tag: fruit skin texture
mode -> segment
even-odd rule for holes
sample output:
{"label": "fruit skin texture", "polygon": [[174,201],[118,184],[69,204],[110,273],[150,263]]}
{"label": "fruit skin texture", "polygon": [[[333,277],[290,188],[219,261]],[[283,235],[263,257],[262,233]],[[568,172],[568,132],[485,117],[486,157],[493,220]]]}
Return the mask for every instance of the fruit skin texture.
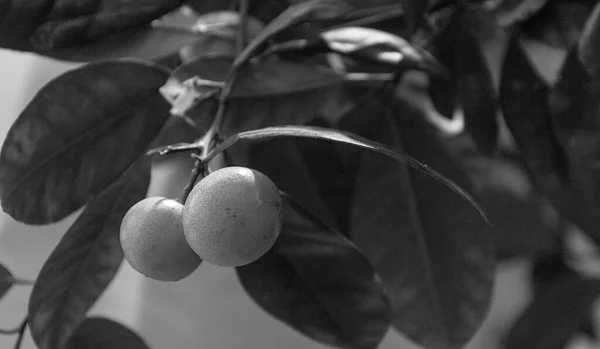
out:
{"label": "fruit skin texture", "polygon": [[258,171],[243,167],[224,167],[211,173],[196,184],[186,202],[183,215],[183,224],[185,236],[192,249],[204,260],[216,265],[231,267],[248,264],[256,260],[268,251],[274,244],[281,230],[282,222],[282,203],[278,188],[267,176]]}
{"label": "fruit skin texture", "polygon": [[134,269],[148,277],[162,281],[177,281],[189,275],[200,265],[201,259],[192,251],[184,237],[182,219],[184,205],[176,201],[162,197],[149,197],[133,205],[123,218],[120,228],[120,239],[125,258]]}

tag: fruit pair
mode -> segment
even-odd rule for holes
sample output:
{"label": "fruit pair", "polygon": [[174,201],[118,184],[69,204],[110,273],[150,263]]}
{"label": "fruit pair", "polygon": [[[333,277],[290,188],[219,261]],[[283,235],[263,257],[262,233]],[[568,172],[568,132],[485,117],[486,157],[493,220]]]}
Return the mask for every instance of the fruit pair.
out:
{"label": "fruit pair", "polygon": [[282,221],[282,204],[278,189],[269,177],[257,171],[242,167],[226,167],[210,174],[198,182],[190,194],[184,205],[174,200],[161,197],[149,197],[131,207],[124,217],[120,229],[120,238],[125,258],[134,269],[151,278],[163,281],[176,281],[189,275],[197,268],[202,260],[221,266],[239,266],[253,262],[269,250],[273,245],[281,229]]}

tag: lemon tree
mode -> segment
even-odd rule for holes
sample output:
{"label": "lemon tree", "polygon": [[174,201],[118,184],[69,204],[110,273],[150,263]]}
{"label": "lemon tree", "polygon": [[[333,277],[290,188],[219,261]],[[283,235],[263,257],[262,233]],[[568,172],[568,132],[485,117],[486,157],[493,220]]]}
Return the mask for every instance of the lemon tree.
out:
{"label": "lemon tree", "polygon": [[[61,349],[78,347],[141,348],[149,346],[132,331],[111,320],[88,317],[88,311],[110,283],[124,259],[143,275],[171,283],[202,270],[201,261],[234,268],[246,293],[270,315],[318,343],[341,348],[376,349],[391,328],[428,349],[464,347],[483,324],[490,305],[496,264],[517,257],[532,261],[533,302],[506,336],[507,348],[546,348],[538,333],[560,344],[592,327],[588,312],[598,295],[597,281],[572,266],[567,233],[576,228],[596,245],[600,240],[597,157],[599,141],[597,70],[600,4],[538,0],[459,1],[426,0],[308,0],[304,1],[120,0],[28,2],[0,0],[0,47],[83,64],[59,76],[42,87],[10,127],[0,153],[0,198],[3,210],[17,221],[32,225],[53,224],[81,210],[32,283],[1,267],[0,297],[14,285],[33,285],[25,319],[0,333],[17,335],[16,349],[28,330],[39,349]],[[194,163],[185,189],[178,198],[146,198],[153,164],[179,153]],[[531,47],[546,50],[543,58],[564,57],[553,65],[541,64]]]}

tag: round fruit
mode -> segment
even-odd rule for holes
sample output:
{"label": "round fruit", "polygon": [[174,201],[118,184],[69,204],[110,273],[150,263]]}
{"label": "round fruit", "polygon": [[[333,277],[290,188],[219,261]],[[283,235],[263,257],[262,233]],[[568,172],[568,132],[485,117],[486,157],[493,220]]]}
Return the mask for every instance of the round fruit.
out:
{"label": "round fruit", "polygon": [[148,277],[162,281],[177,281],[191,274],[199,265],[201,260],[190,248],[184,236],[182,223],[183,205],[177,201],[161,197],[149,197],[133,205],[123,218],[120,228],[120,239],[125,258],[134,269]]}
{"label": "round fruit", "polygon": [[183,227],[186,238],[191,247],[203,260],[221,266],[241,266],[255,261],[269,250],[275,242],[280,232],[282,224],[282,203],[278,188],[267,176],[258,171],[243,167],[226,167],[213,172],[201,180],[193,189],[185,204],[183,216]]}

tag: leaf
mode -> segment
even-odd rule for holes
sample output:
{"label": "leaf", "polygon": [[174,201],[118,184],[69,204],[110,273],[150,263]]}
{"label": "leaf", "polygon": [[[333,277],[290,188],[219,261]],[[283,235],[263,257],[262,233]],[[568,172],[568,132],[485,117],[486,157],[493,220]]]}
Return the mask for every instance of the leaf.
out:
{"label": "leaf", "polygon": [[570,175],[569,182],[560,187],[547,189],[546,193],[560,212],[568,219],[577,225],[596,242],[600,242],[600,219],[598,215],[599,201],[596,189],[600,184],[600,173],[598,169],[598,149],[600,149],[600,119],[597,112],[600,101],[600,81],[591,78],[579,60],[576,51],[571,51],[564,64],[558,81],[555,85],[549,97],[550,110],[554,121],[557,127],[557,132],[567,155]]}
{"label": "leaf", "polygon": [[312,164],[304,159],[301,152],[305,144],[297,139],[275,139],[270,141],[255,143],[248,146],[248,155],[239,159],[234,159],[234,163],[239,163],[264,173],[276,183],[278,188],[292,197],[304,207],[308,208],[322,222],[328,226],[337,229],[337,225],[325,204],[321,199],[318,189],[313,181],[310,169]]}
{"label": "leaf", "polygon": [[339,131],[327,128],[303,126],[279,126],[247,131],[239,133],[231,137],[212,150],[206,157],[205,161],[209,161],[215,156],[221,152],[229,148],[241,140],[251,141],[262,140],[285,137],[297,137],[318,139],[341,143],[380,153],[398,161],[406,164],[424,173],[442,183],[469,202],[485,217],[484,213],[476,203],[472,196],[444,176],[433,169],[410,156],[402,154],[390,149],[381,143],[375,142],[369,140],[351,133]]}
{"label": "leaf", "polygon": [[[499,154],[492,157],[477,153],[473,155],[461,155],[460,163],[474,184],[477,196],[488,214],[493,225],[489,230],[494,241],[497,259],[501,261],[513,258],[525,257],[527,258],[554,251],[558,248],[557,241],[562,228],[557,217],[552,220],[549,212],[553,211],[547,200],[534,191],[530,178],[521,164],[505,155]],[[459,140],[451,140],[444,144],[454,143]]]}
{"label": "leaf", "polygon": [[428,8],[429,0],[402,0],[403,7],[406,13],[405,15],[405,19],[407,23],[408,31],[409,36],[415,33],[418,27],[422,21],[425,14]]}
{"label": "leaf", "polygon": [[[348,214],[348,234],[374,266],[389,291],[393,311],[392,322],[396,329],[426,348],[461,348],[480,327],[488,309],[492,291],[494,268],[493,242],[489,237],[488,228],[473,207],[432,178],[403,164],[394,163],[381,155],[364,152],[359,154],[354,182],[352,204]],[[409,154],[435,168],[441,169],[446,176],[471,192],[468,179],[435,137],[432,126],[426,124],[423,117],[398,104],[385,106],[384,101],[375,99],[360,112],[349,115],[341,125],[342,129],[357,132],[370,139],[382,142],[389,148]]]}
{"label": "leaf", "polygon": [[88,65],[60,76],[42,88],[21,114],[9,131],[0,153],[0,191],[3,209],[15,219],[30,224],[44,224],[58,221],[79,208],[122,174],[141,154],[158,133],[168,117],[168,105],[161,97],[157,89],[166,81],[167,73],[150,64],[127,60],[122,60]]}
{"label": "leaf", "polygon": [[14,283],[14,277],[12,274],[4,265],[0,264],[0,300],[2,299],[11,288]]}
{"label": "leaf", "polygon": [[[341,99],[342,79],[330,70],[311,64],[300,64],[281,60],[265,61],[259,60],[250,63],[240,68],[237,82],[227,108],[222,131],[225,137],[243,131],[263,127],[284,124],[304,124],[329,105]],[[218,104],[216,93],[218,88],[206,85],[201,79],[221,82],[229,73],[231,58],[220,56],[199,58],[176,69],[166,84],[161,89],[161,93],[173,104],[172,114],[177,115],[185,115],[192,119],[200,129],[207,129],[214,118]]]}
{"label": "leaf", "polygon": [[336,18],[346,13],[350,12],[351,8],[342,0],[309,0],[290,7],[284,11],[277,17],[271,21],[255,39],[251,41],[248,45],[236,58],[233,64],[235,69],[247,61],[273,36],[290,27],[303,22],[322,19]]}
{"label": "leaf", "polygon": [[[345,80],[329,68],[312,64],[303,64],[280,60],[261,60],[246,65],[238,70],[235,84],[231,96],[233,98],[245,98],[266,97],[298,93],[342,84]],[[222,56],[215,56],[211,57],[203,57],[184,64],[176,69],[170,77],[179,83],[178,87],[183,88],[183,82],[194,77],[199,77],[207,80],[224,81],[228,75],[233,58]],[[173,86],[174,82],[170,80],[167,84]]]}
{"label": "leaf", "polygon": [[530,17],[543,7],[549,0],[495,0],[488,8],[496,14],[498,24],[502,26],[509,26],[525,20]]}
{"label": "leaf", "polygon": [[190,0],[186,3],[198,13],[201,14],[213,12],[218,11],[223,11],[229,9],[234,1],[212,0]]}
{"label": "leaf", "polygon": [[596,78],[600,78],[600,65],[597,58],[600,53],[600,3],[597,3],[588,18],[582,32],[578,45],[578,56],[585,67],[592,77]]}
{"label": "leaf", "polygon": [[67,344],[66,349],[112,349],[116,348],[125,349],[146,349],[150,347],[134,332],[123,325],[106,318],[95,317],[85,319],[77,329]]}
{"label": "leaf", "polygon": [[[248,5],[249,5],[248,13],[266,23],[271,21],[275,17],[281,13],[288,5],[286,0],[270,0],[268,1],[250,1]],[[207,0],[191,0],[186,3],[193,8],[197,13],[203,14],[217,11],[230,10],[237,1]]]}
{"label": "leaf", "polygon": [[465,120],[465,127],[484,154],[491,154],[496,150],[498,139],[498,131],[499,127],[496,118],[498,106],[492,78],[479,44],[475,37],[463,28],[457,36],[456,51],[457,76],[460,102]]}
{"label": "leaf", "polygon": [[96,40],[72,47],[59,49],[43,53],[47,56],[63,60],[85,62],[96,62],[114,59],[124,57],[131,57],[149,60],[157,60],[179,51],[183,47],[191,44],[198,40],[198,34],[181,30],[162,28],[156,28],[149,26],[137,27],[108,35]]}
{"label": "leaf", "polygon": [[505,121],[520,149],[527,168],[532,173],[535,185],[547,189],[567,180],[568,173],[566,156],[557,138],[555,126],[552,120],[547,101],[549,89],[534,69],[532,64],[516,39],[509,44],[503,66],[500,87],[500,101]]}
{"label": "leaf", "polygon": [[254,263],[237,268],[238,275],[245,289],[254,300],[270,314],[302,333],[324,344],[345,348],[376,348],[388,330],[389,322],[389,305],[380,281],[370,265],[354,245],[339,233],[326,227],[307,211],[284,196],[285,219],[281,234],[274,248]]}
{"label": "leaf", "polygon": [[0,24],[0,47],[22,50],[31,50],[46,52],[65,47],[71,47],[98,39],[104,36],[144,25],[161,16],[173,10],[182,4],[182,0],[106,0],[100,1],[88,0],[73,2],[49,0],[33,2],[14,1],[4,0],[9,2],[8,12],[2,17]]}
{"label": "leaf", "polygon": [[451,119],[459,104],[458,99],[458,86],[457,55],[458,45],[463,43],[458,40],[461,30],[459,13],[452,15],[450,23],[446,28],[433,38],[432,53],[440,63],[444,65],[449,73],[447,76],[440,77],[432,76],[430,82],[428,89],[433,103],[438,111],[447,118]]}
{"label": "leaf", "polygon": [[600,295],[600,280],[586,279],[579,276],[571,276],[564,279],[537,296],[520,317],[513,325],[505,342],[505,348],[510,349],[524,348],[537,349],[563,349],[570,338],[579,331],[589,320],[593,311],[594,304]]}
{"label": "leaf", "polygon": [[132,205],[145,198],[150,179],[150,166],[147,159],[142,159],[123,176],[90,202],[72,226],[68,230],[44,264],[37,279],[30,297],[28,310],[29,324],[33,339],[40,349],[63,349],[71,336],[75,333],[78,326],[84,319],[86,313],[99,297],[115,276],[123,258],[119,237],[119,231],[122,218]]}
{"label": "leaf", "polygon": [[422,70],[434,74],[441,75],[445,73],[444,69],[430,53],[423,49],[410,43],[401,37],[384,31],[365,27],[353,26],[345,26],[322,32],[316,39],[308,40],[298,40],[280,44],[280,51],[286,52],[293,51],[317,53],[318,52],[333,52],[366,63],[377,64],[391,68],[395,71],[401,69],[413,69]]}

